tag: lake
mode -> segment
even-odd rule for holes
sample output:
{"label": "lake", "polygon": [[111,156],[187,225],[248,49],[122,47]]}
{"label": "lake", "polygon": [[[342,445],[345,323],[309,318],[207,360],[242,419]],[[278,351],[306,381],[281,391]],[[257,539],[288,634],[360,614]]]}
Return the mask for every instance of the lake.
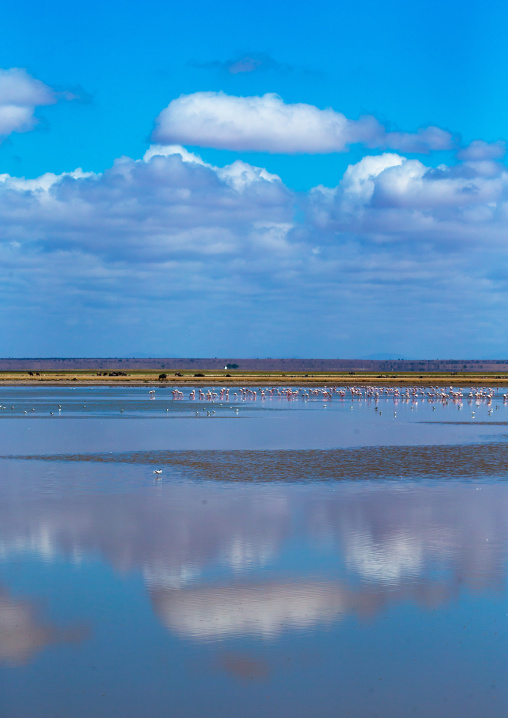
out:
{"label": "lake", "polygon": [[148,385],[144,387],[2,387],[0,417],[0,717],[5,718],[189,718],[206,717],[361,718],[505,718],[508,713],[508,404],[500,389],[491,396],[426,389],[411,394],[377,391],[284,392],[281,388],[264,394],[234,390],[207,400]]}

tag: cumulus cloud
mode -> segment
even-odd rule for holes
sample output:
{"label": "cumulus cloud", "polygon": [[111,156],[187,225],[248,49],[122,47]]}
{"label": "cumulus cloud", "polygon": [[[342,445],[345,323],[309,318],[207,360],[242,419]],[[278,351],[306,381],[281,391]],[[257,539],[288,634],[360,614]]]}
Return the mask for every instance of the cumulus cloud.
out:
{"label": "cumulus cloud", "polygon": [[31,179],[13,177],[8,174],[0,174],[0,189],[7,190],[16,190],[22,192],[29,191],[38,193],[48,191],[54,185],[59,183],[66,178],[72,178],[77,179],[97,176],[91,172],[84,172],[80,167],[75,170],[70,172],[65,172],[58,175],[53,173],[45,173],[37,178]]}
{"label": "cumulus cloud", "polygon": [[0,69],[0,137],[9,135],[14,132],[24,132],[33,129],[37,121],[34,114],[37,107],[54,104],[57,100],[57,94],[45,84],[29,75],[24,69],[16,68],[6,69]]}
{"label": "cumulus cloud", "polygon": [[143,162],[149,162],[154,157],[158,156],[165,157],[173,155],[179,155],[184,162],[203,165],[207,164],[197,155],[188,151],[187,149],[179,145],[151,145],[143,156]]}
{"label": "cumulus cloud", "polygon": [[146,263],[164,259],[237,253],[240,245],[246,256],[258,241],[266,242],[267,228],[272,228],[276,236],[275,243],[280,247],[281,229],[292,219],[292,198],[278,176],[239,161],[224,167],[213,167],[181,147],[163,148],[151,147],[141,162],[122,157],[102,175],[79,170],[57,176],[49,173],[35,179],[15,178],[0,174],[0,214],[4,221],[3,239],[25,246],[42,242],[47,250],[71,249],[107,256],[138,257]]}
{"label": "cumulus cloud", "polygon": [[450,133],[437,127],[422,128],[415,133],[388,132],[378,120],[371,116],[364,116],[357,120],[348,119],[341,113],[329,108],[323,110],[305,103],[287,104],[276,94],[251,97],[234,97],[221,92],[199,92],[189,95],[184,95],[172,101],[158,116],[153,136],[154,141],[161,144],[183,144],[224,149],[296,154],[303,153],[330,153],[346,151],[350,145],[359,143],[368,147],[389,148],[407,152],[427,153],[434,150],[450,149],[455,144]]}
{"label": "cumulus cloud", "polygon": [[469,224],[476,214],[478,222],[501,220],[504,216],[507,198],[508,174],[504,167],[498,164],[495,173],[483,171],[483,165],[475,168],[464,166],[430,168],[417,160],[406,158],[397,154],[387,153],[374,157],[365,157],[356,164],[349,166],[339,184],[333,189],[318,187],[310,193],[311,203],[322,226],[328,225],[335,228],[361,230],[369,218],[372,227],[384,228],[387,216],[393,221],[393,229],[407,231],[407,223],[403,220],[410,215],[413,226],[409,236],[413,237],[418,229],[430,230],[431,224],[442,230],[451,222],[456,223],[457,234],[471,234]]}
{"label": "cumulus cloud", "polygon": [[[402,353],[427,355],[430,333],[450,356],[471,355],[471,327],[478,327],[478,354],[503,353],[504,332],[497,318],[508,310],[508,252],[505,227],[508,214],[508,171],[496,160],[470,161],[434,168],[393,151],[367,157],[349,167],[334,187],[317,187],[307,193],[292,193],[274,173],[238,160],[226,166],[215,166],[179,145],[153,145],[141,161],[123,157],[101,174],[81,170],[29,179],[0,175],[0,293],[12,312],[0,322],[6,342],[17,342],[13,355],[39,354],[46,341],[50,355],[55,353],[55,342],[65,342],[60,353],[132,353],[132,340],[155,355],[241,353],[258,355],[280,353],[307,355],[312,334],[312,355],[360,355],[372,352],[373,343],[384,352],[395,342]],[[42,334],[32,331],[35,321]]]}

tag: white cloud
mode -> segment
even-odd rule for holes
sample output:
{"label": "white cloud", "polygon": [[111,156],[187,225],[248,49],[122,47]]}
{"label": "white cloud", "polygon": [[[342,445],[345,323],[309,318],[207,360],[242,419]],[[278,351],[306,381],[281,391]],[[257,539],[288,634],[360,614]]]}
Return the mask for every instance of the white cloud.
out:
{"label": "white cloud", "polygon": [[280,177],[267,171],[266,169],[253,166],[244,162],[237,160],[230,165],[223,167],[217,167],[203,161],[202,158],[179,145],[151,145],[142,158],[144,162],[148,162],[154,157],[165,157],[176,155],[180,157],[184,163],[196,164],[207,167],[217,174],[217,176],[236,189],[240,190],[244,189],[249,185],[260,180],[264,180],[268,182],[280,182]]}
{"label": "white cloud", "polygon": [[[306,194],[292,193],[275,174],[240,161],[224,167],[213,166],[179,146],[149,148],[143,161],[121,158],[102,174],[77,171],[28,179],[0,175],[0,295],[12,311],[0,324],[7,347],[16,326],[14,341],[46,342],[62,341],[61,326],[76,327],[72,354],[101,341],[102,352],[118,353],[115,342],[133,343],[126,328],[136,328],[136,343],[159,342],[161,355],[168,351],[169,336],[173,353],[190,354],[243,352],[260,355],[285,347],[285,353],[307,355],[311,335],[313,354],[368,354],[374,340],[383,352],[395,341],[403,354],[427,353],[429,331],[436,342],[450,342],[449,354],[472,355],[471,335],[482,337],[479,354],[495,352],[485,347],[504,346],[503,324],[498,321],[508,310],[508,250],[505,231],[508,214],[508,171],[494,161],[495,173],[484,173],[484,162],[466,162],[436,169],[393,152],[367,157],[349,167],[335,188],[318,187]],[[29,355],[37,350],[19,346],[11,353]],[[467,319],[467,329],[454,338],[449,326],[461,328]],[[43,335],[32,332],[35,321]],[[74,330],[65,331],[66,343]],[[346,339],[355,335],[355,345]]]}
{"label": "white cloud", "polygon": [[329,216],[335,217],[332,225],[359,229],[367,217],[375,218],[379,227],[383,226],[382,216],[389,216],[394,220],[402,223],[405,211],[413,212],[412,219],[414,229],[423,224],[428,228],[430,222],[442,222],[453,217],[455,222],[463,220],[464,225],[460,231],[465,232],[467,228],[465,212],[475,208],[483,218],[493,217],[499,201],[505,206],[508,188],[508,171],[496,163],[496,171],[485,173],[483,162],[473,168],[467,164],[454,167],[441,166],[433,169],[416,160],[411,160],[399,155],[386,153],[378,156],[365,157],[357,163],[349,166],[339,184],[334,189],[318,187],[309,194],[320,218],[320,225],[327,224],[322,214],[328,206]]}
{"label": "white cloud", "polygon": [[24,132],[32,129],[37,121],[34,115],[35,109],[40,106],[54,104],[57,100],[56,94],[50,88],[40,81],[30,76],[24,69],[16,68],[7,69],[0,69],[0,136],[6,136],[14,132]]}
{"label": "white cloud", "polygon": [[12,189],[22,192],[28,191],[31,192],[44,193],[48,191],[53,185],[57,184],[67,177],[77,179],[89,177],[96,177],[97,175],[91,172],[84,172],[80,167],[75,170],[70,172],[65,172],[59,175],[52,173],[45,173],[37,178],[31,179],[13,177],[7,174],[0,174],[0,190]]}
{"label": "white cloud", "polygon": [[239,160],[221,169],[217,169],[218,175],[237,190],[242,190],[252,184],[262,180],[268,182],[280,182],[280,178],[276,175],[268,172],[266,169],[256,167]]}
{"label": "white cloud", "polygon": [[356,203],[360,203],[364,204],[371,200],[375,187],[375,181],[377,177],[390,167],[400,166],[405,162],[405,158],[398,155],[385,153],[377,156],[367,156],[357,163],[348,167],[340,184],[343,194]]}
{"label": "white cloud", "polygon": [[302,103],[287,104],[277,95],[268,93],[263,96],[245,97],[230,96],[220,92],[199,92],[189,95],[184,95],[174,100],[158,116],[153,136],[154,140],[161,144],[180,144],[232,150],[300,154],[345,152],[351,144],[360,143],[366,146],[400,150],[406,152],[427,152],[451,148],[454,144],[450,133],[436,127],[422,128],[415,133],[387,132],[375,117],[365,115],[358,120],[348,119],[341,113],[329,108],[323,110],[311,105]]}
{"label": "white cloud", "polygon": [[161,156],[179,155],[183,161],[190,163],[194,163],[202,165],[206,164],[200,157],[195,154],[190,152],[185,148],[180,145],[151,145],[145,153],[143,157],[143,162],[148,162],[152,157]]}
{"label": "white cloud", "polygon": [[138,257],[148,262],[179,256],[237,253],[240,248],[245,252],[261,232],[257,225],[261,218],[264,224],[279,229],[291,219],[292,210],[290,194],[277,176],[242,162],[237,162],[223,168],[213,167],[180,147],[165,148],[162,155],[157,147],[149,149],[141,162],[122,157],[104,174],[86,173],[80,169],[60,175],[48,173],[36,179],[15,178],[8,175],[0,175],[0,216],[4,224],[4,238],[24,244],[43,241],[47,249],[65,247],[107,256],[120,252],[122,256]]}

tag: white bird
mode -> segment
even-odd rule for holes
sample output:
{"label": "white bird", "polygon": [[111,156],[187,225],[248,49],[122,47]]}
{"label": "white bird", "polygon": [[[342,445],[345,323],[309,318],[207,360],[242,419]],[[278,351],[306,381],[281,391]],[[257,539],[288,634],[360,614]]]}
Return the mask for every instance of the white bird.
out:
{"label": "white bird", "polygon": [[162,470],[158,469],[160,470],[156,470],[152,473],[159,475],[160,474],[162,474]]}

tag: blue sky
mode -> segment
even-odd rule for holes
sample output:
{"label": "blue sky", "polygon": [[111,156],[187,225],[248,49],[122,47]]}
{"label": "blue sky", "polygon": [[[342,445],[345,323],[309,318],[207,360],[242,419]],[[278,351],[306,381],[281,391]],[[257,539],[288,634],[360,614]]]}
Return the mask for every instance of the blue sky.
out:
{"label": "blue sky", "polygon": [[411,357],[506,357],[508,173],[505,164],[508,51],[503,35],[508,8],[500,2],[455,4],[450,2],[366,2],[362,4],[262,2],[249,6],[231,2],[180,4],[126,1],[77,5],[60,2],[10,4],[3,10],[5,32],[0,49],[0,226],[1,277],[0,354],[4,356],[119,356],[137,353],[183,356],[365,356],[382,353]]}

